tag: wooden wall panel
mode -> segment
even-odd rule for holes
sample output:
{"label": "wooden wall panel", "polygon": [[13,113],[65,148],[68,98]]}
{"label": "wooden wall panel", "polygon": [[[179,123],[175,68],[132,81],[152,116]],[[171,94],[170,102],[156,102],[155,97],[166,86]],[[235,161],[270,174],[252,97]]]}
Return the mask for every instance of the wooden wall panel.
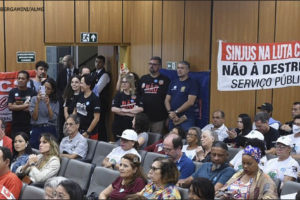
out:
{"label": "wooden wall panel", "polygon": [[131,41],[131,33],[132,25],[131,27],[132,19],[132,14],[134,6],[134,1],[129,1],[125,0],[127,1],[123,1],[123,34],[123,39],[122,43],[130,43]]}
{"label": "wooden wall panel", "polygon": [[153,36],[153,50],[152,55],[161,57],[162,51],[162,1],[158,0],[157,1],[153,1],[153,26],[152,30]]}
{"label": "wooden wall panel", "polygon": [[[5,60],[4,60],[5,58],[4,53],[5,51],[4,47],[5,49],[4,42],[4,27],[3,14],[3,10],[0,15],[0,72],[5,72]],[[2,8],[3,4],[3,1],[0,1],[0,5]]]}
{"label": "wooden wall panel", "polygon": [[88,32],[89,24],[89,10],[88,1],[76,1],[75,4],[76,18],[75,16],[76,28],[75,32],[76,38],[76,43],[80,43],[80,33],[83,32]]}
{"label": "wooden wall panel", "polygon": [[90,1],[90,31],[93,32],[98,32],[98,42],[101,43],[122,43],[122,1]]}
{"label": "wooden wall panel", "polygon": [[152,54],[152,1],[136,1],[134,6],[132,26],[134,31],[131,32],[131,46],[132,44],[131,53],[131,65],[132,63],[131,69],[139,75],[142,75],[148,73],[148,63],[150,58]]}
{"label": "wooden wall panel", "polygon": [[209,70],[209,65],[210,43],[210,35],[211,7],[211,1],[186,1],[185,12],[185,33],[184,60],[190,61],[191,67],[191,71],[205,71]]}
{"label": "wooden wall panel", "polygon": [[[265,43],[274,42],[275,28],[275,1],[260,1],[259,16],[259,23],[258,38],[258,42],[261,43]],[[256,101],[254,110],[256,107],[261,105],[265,102],[273,103],[272,102],[272,97],[273,91],[272,89],[269,89],[265,90],[257,90],[256,95]]]}
{"label": "wooden wall panel", "polygon": [[184,1],[163,1],[163,28],[162,32],[163,36],[162,37],[162,58],[163,66],[165,66],[167,61],[179,61],[183,60],[183,50],[184,28]]}
{"label": "wooden wall panel", "polygon": [[[45,59],[44,34],[43,36],[43,11],[11,11],[9,12],[5,12],[5,20],[6,42],[6,67],[7,71],[17,71],[23,69],[34,69],[34,63],[21,64],[16,62],[16,52],[21,51],[36,51],[36,60]],[[43,7],[43,1],[6,1],[5,4],[6,7]]]}
{"label": "wooden wall panel", "polygon": [[[275,37],[276,42],[287,41],[300,40],[300,28],[299,24],[300,20],[300,1],[278,1],[277,4],[276,28],[276,39]],[[274,89],[273,102],[274,110],[273,115],[275,119],[279,120],[283,123],[291,119],[291,111],[292,103],[300,100],[300,96],[299,87],[287,87],[289,88]]]}
{"label": "wooden wall panel", "polygon": [[217,91],[217,70],[216,65],[218,49],[218,40],[223,40],[233,42],[257,42],[258,12],[257,2],[251,1],[244,2],[230,1],[214,1],[213,22],[212,47],[212,65],[211,82],[210,113],[217,109],[223,109],[226,115],[226,125],[230,127],[235,127],[238,114],[243,113],[247,113],[251,116],[255,115],[253,107],[255,99],[255,91],[227,92],[223,92]]}
{"label": "wooden wall panel", "polygon": [[74,8],[74,2],[72,1],[45,1],[45,42],[48,43],[59,43],[63,44],[70,43],[74,43]]}

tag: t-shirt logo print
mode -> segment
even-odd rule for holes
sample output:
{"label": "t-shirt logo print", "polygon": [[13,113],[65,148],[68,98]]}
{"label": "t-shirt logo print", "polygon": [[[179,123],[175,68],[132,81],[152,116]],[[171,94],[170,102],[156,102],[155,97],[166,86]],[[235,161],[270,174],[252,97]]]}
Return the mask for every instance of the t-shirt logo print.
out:
{"label": "t-shirt logo print", "polygon": [[77,106],[77,112],[82,115],[84,116],[88,116],[87,115],[86,105],[84,104],[82,104],[78,102],[76,108]]}

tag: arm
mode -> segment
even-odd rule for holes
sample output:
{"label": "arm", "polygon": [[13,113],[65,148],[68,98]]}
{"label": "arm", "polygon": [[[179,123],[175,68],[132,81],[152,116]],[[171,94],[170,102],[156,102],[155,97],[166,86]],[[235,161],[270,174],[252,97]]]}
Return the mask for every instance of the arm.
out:
{"label": "arm", "polygon": [[223,184],[219,182],[217,183],[216,183],[214,187],[215,189],[215,191],[217,191],[222,188],[224,184]]}
{"label": "arm", "polygon": [[141,137],[139,139],[138,137],[138,142],[139,146],[142,146],[144,144],[145,140],[145,138]]}
{"label": "arm", "polygon": [[135,104],[134,108],[130,109],[122,108],[123,112],[127,113],[136,114],[142,112],[143,112],[144,109],[143,108],[136,105]]}
{"label": "arm", "polygon": [[196,98],[196,96],[194,95],[188,95],[188,100],[178,108],[177,109],[177,113],[180,113],[185,111],[189,108],[194,105]]}
{"label": "arm", "polygon": [[299,160],[300,158],[300,154],[291,154],[292,158],[297,159],[295,160]]}
{"label": "arm", "polygon": [[128,116],[133,117],[134,115],[130,113],[126,112],[124,112],[124,108],[112,107],[111,111],[115,113],[116,114],[120,115],[121,116]]}
{"label": "arm", "polygon": [[65,157],[71,159],[75,159],[79,156],[76,154],[60,154],[61,157]]}
{"label": "arm", "polygon": [[92,132],[97,124],[100,118],[100,113],[94,113],[94,117],[89,127],[86,132],[87,133],[88,132]]}
{"label": "arm", "polygon": [[276,154],[276,150],[273,146],[271,149],[265,151],[267,155],[268,154],[272,154],[275,155]]}
{"label": "arm", "polygon": [[49,119],[53,119],[54,114],[50,105],[50,100],[48,96],[46,96],[44,100],[46,104],[48,112]]}
{"label": "arm", "polygon": [[177,182],[177,186],[184,187],[185,188],[189,188],[194,178],[192,177],[194,176],[191,176],[185,179],[182,179]]}
{"label": "arm", "polygon": [[32,114],[32,119],[36,121],[38,120],[39,105],[40,99],[39,97],[38,99],[38,95],[36,101],[37,102],[32,102],[31,105],[32,108],[33,104],[34,103],[35,103],[34,108]]}
{"label": "arm", "polygon": [[112,184],[111,184],[100,193],[98,198],[101,199],[108,199],[109,195],[112,193],[113,189]]}
{"label": "arm", "polygon": [[112,163],[109,162],[109,158],[106,157],[102,162],[102,166],[108,168],[112,168]]}
{"label": "arm", "polygon": [[167,111],[170,112],[171,110],[171,105],[170,104],[171,100],[171,96],[170,95],[166,95],[165,100],[165,106]]}
{"label": "arm", "polygon": [[297,180],[293,177],[285,175],[283,181],[284,183],[288,181],[293,181]]}
{"label": "arm", "polygon": [[67,119],[69,115],[68,112],[68,107],[65,106],[64,109],[64,113],[65,121]]}
{"label": "arm", "polygon": [[25,110],[29,108],[29,104],[27,103],[23,103],[25,104],[18,105],[14,103],[8,103],[8,106],[9,110],[14,111],[20,111]]}
{"label": "arm", "polygon": [[107,73],[104,73],[99,80],[95,87],[94,92],[96,94],[97,94],[101,93],[104,88],[110,81],[110,79]]}

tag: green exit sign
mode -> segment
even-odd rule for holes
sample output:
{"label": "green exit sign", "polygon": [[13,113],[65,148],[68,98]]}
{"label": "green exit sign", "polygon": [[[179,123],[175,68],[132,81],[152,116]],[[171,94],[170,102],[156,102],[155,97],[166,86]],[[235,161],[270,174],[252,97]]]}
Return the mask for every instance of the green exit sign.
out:
{"label": "green exit sign", "polygon": [[83,32],[81,34],[81,43],[97,43],[98,41],[98,35],[97,33]]}

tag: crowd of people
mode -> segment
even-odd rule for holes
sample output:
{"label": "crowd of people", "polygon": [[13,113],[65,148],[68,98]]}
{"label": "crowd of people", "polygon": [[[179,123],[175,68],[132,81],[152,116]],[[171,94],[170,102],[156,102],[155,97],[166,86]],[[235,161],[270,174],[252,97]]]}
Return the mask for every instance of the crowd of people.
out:
{"label": "crowd of people", "polygon": [[[98,194],[100,199],[181,199],[179,187],[189,188],[189,199],[212,199],[216,197],[222,199],[252,199],[277,198],[280,190],[287,181],[297,181],[300,176],[298,160],[300,157],[300,102],[295,102],[292,106],[292,120],[284,124],[272,118],[273,105],[267,102],[258,107],[259,111],[252,120],[248,114],[242,113],[238,115],[236,128],[228,128],[225,124],[225,113],[221,110],[213,111],[211,123],[200,129],[195,122],[194,106],[199,95],[199,90],[195,80],[189,77],[189,63],[185,61],[179,62],[177,68],[178,79],[170,80],[159,72],[162,65],[160,57],[152,57],[149,62],[149,73],[140,78],[134,73],[127,71],[120,72],[116,92],[111,105],[107,100],[109,87],[111,80],[110,74],[105,70],[105,56],[97,56],[94,68],[83,66],[77,69],[70,54],[63,58],[63,67],[59,73],[56,81],[47,75],[48,64],[42,60],[36,63],[36,76],[30,80],[28,72],[23,70],[18,72],[16,87],[9,92],[8,107],[12,112],[11,133],[5,134],[5,122],[0,119],[0,186],[10,192],[6,194],[18,199],[22,186],[22,182],[39,187],[44,187],[46,199],[84,199],[84,192],[76,182],[58,176],[62,157],[84,161],[88,151],[87,138],[109,142],[115,142],[116,146],[98,165],[121,172],[119,177]],[[163,154],[154,160],[147,175],[143,173],[142,160],[139,150]],[[107,116],[110,111],[115,114],[112,127],[106,127]],[[149,132],[160,134],[160,139],[149,144]],[[232,159],[228,160],[229,148],[237,148],[238,152]],[[108,129],[112,130],[114,141],[109,141]],[[197,170],[196,162],[203,163]],[[280,181],[279,190],[276,185]],[[35,148],[39,151],[34,153]]]}

